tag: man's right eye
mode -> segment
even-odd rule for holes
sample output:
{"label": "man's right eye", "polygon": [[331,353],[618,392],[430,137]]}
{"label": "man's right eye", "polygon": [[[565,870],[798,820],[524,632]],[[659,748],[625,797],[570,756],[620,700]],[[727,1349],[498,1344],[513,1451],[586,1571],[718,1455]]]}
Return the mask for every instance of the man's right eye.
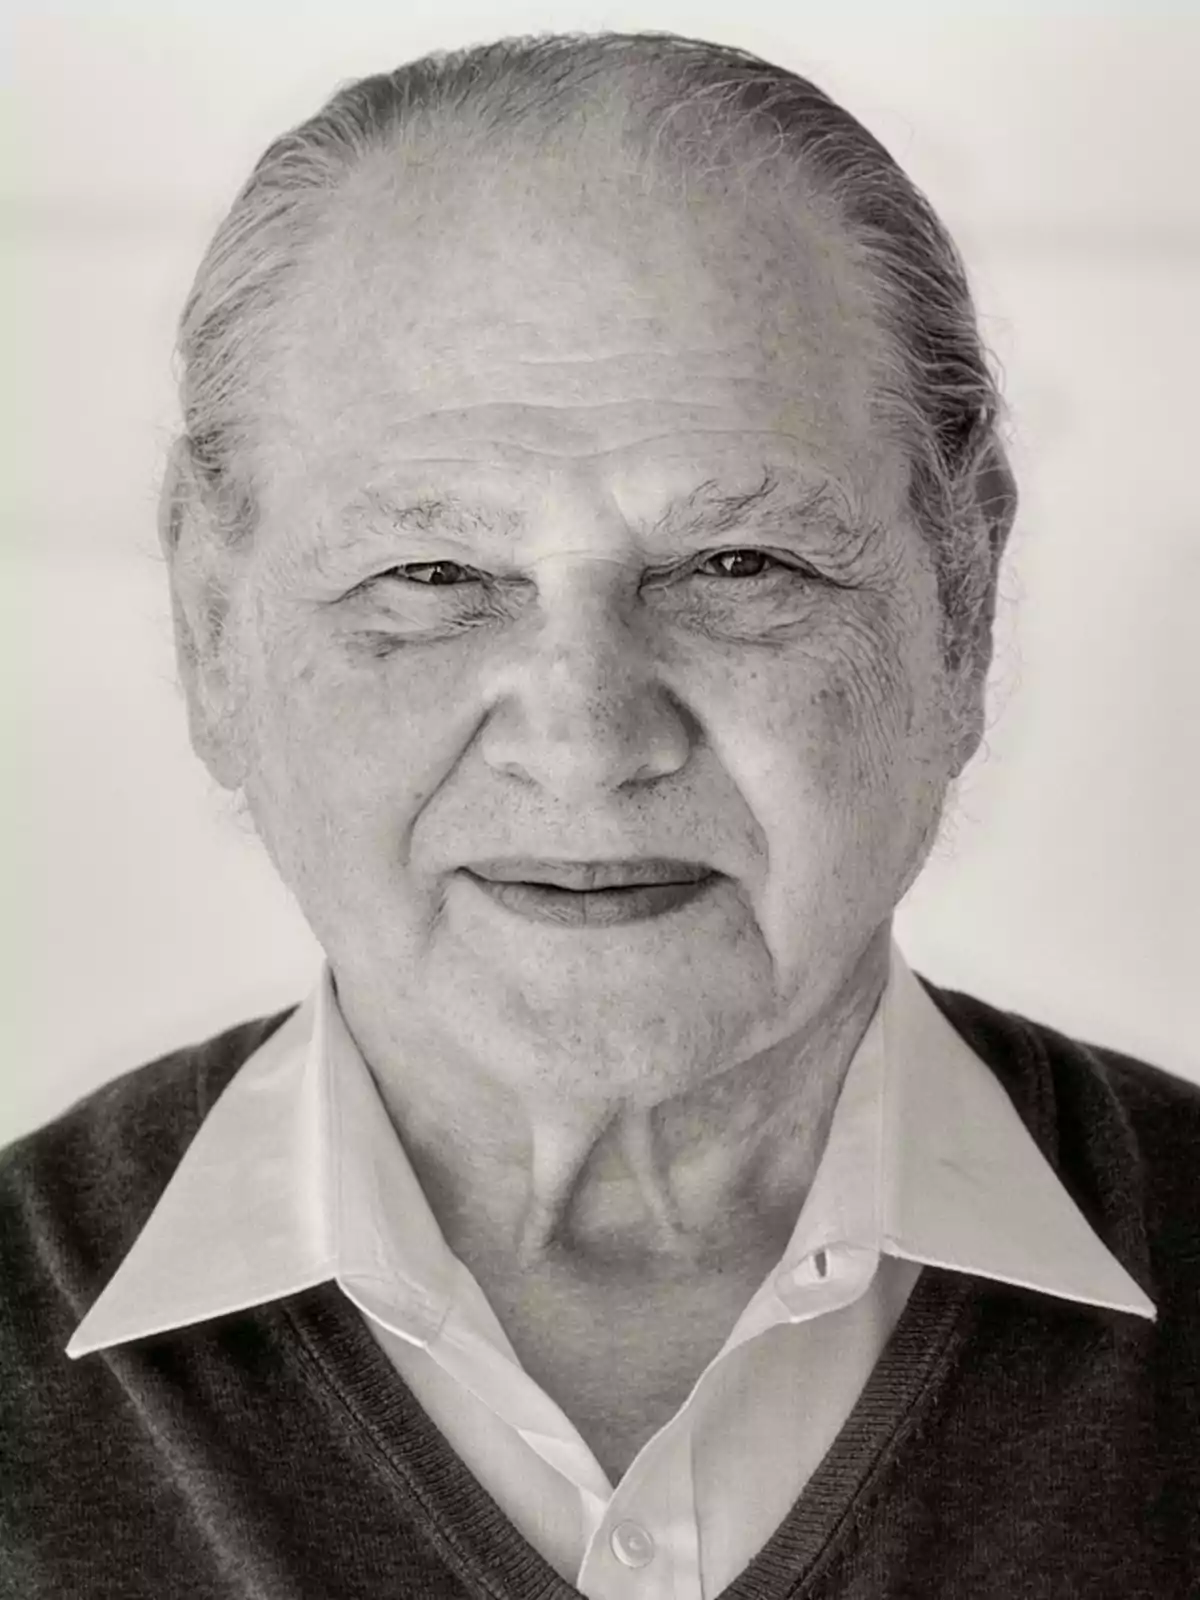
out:
{"label": "man's right eye", "polygon": [[429,562],[409,563],[391,568],[379,575],[383,579],[394,577],[425,586],[450,586],[479,581],[480,574],[454,561],[439,560]]}

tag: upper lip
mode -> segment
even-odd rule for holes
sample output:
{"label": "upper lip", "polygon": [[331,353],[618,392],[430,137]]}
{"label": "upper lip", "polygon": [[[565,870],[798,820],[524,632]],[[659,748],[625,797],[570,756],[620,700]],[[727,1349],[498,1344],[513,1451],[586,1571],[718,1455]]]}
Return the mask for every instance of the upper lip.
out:
{"label": "upper lip", "polygon": [[712,869],[702,863],[670,858],[644,857],[616,860],[574,861],[510,857],[473,862],[465,869],[480,878],[498,882],[542,884],[578,891],[658,884],[696,882],[713,875]]}

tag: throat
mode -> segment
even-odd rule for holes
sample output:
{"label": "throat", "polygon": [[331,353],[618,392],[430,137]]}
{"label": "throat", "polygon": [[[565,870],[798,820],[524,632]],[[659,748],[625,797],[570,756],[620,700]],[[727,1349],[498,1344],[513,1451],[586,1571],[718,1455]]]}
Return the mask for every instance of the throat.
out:
{"label": "throat", "polygon": [[562,1256],[521,1273],[506,1271],[492,1258],[468,1263],[525,1372],[563,1410],[615,1486],[643,1446],[678,1412],[701,1375],[721,1350],[749,1302],[779,1257],[761,1249],[731,1265],[670,1275],[660,1269],[653,1277],[609,1265],[584,1267]]}
{"label": "throat", "polygon": [[535,1133],[528,1208],[521,1220],[516,1255],[523,1269],[565,1253],[598,1260],[629,1261],[643,1258],[694,1264],[699,1247],[694,1220],[686,1216],[654,1138],[650,1113],[625,1111],[613,1119],[607,1134],[584,1151],[570,1142]]}

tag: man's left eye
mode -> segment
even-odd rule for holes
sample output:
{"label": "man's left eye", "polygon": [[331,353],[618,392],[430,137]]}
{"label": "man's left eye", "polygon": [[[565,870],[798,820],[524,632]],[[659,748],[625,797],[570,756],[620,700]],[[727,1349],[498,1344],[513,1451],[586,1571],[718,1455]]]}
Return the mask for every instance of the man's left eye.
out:
{"label": "man's left eye", "polygon": [[783,564],[762,550],[751,548],[737,548],[717,552],[705,558],[694,570],[704,575],[726,578],[752,578],[761,576],[770,569],[788,570]]}
{"label": "man's left eye", "polygon": [[392,568],[385,576],[394,575],[411,582],[427,586],[448,586],[479,581],[479,573],[454,561],[439,560],[428,562],[410,563]]}

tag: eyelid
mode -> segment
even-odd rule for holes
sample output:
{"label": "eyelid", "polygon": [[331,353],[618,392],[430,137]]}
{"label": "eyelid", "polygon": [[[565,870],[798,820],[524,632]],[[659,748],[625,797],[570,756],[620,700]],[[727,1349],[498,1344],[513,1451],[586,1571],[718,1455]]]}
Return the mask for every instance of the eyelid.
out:
{"label": "eyelid", "polygon": [[[819,581],[824,576],[810,564],[793,555],[750,543],[731,543],[701,551],[668,565],[648,568],[643,582],[653,585],[698,572],[699,568],[716,557],[741,552],[760,554],[781,568],[794,571]],[[408,584],[415,588],[459,588],[468,586],[463,580],[452,584],[433,584],[409,577],[405,569],[430,567],[443,564],[457,567],[477,582],[496,585],[528,582],[529,579],[509,577],[488,572],[452,557],[430,557],[426,559],[394,563],[355,586],[354,593],[389,579]]]}
{"label": "eyelid", "polygon": [[405,568],[427,568],[441,565],[458,567],[464,574],[469,574],[478,581],[486,581],[493,576],[455,558],[441,557],[433,557],[425,560],[417,560],[394,564],[367,580],[368,583],[395,577],[416,587],[462,587],[461,583],[442,585],[427,583],[409,576]]}
{"label": "eyelid", "polygon": [[780,567],[796,570],[803,568],[803,564],[794,558],[781,555],[775,551],[761,546],[750,544],[737,544],[724,546],[701,553],[694,561],[694,565],[701,566],[714,559],[727,555],[746,553],[760,555]]}
{"label": "eyelid", "polygon": [[696,572],[702,566],[716,557],[742,552],[760,554],[784,568],[818,580],[823,579],[823,574],[811,564],[792,554],[749,542],[741,542],[712,547],[673,563],[651,569],[647,575],[650,582],[667,581]]}

